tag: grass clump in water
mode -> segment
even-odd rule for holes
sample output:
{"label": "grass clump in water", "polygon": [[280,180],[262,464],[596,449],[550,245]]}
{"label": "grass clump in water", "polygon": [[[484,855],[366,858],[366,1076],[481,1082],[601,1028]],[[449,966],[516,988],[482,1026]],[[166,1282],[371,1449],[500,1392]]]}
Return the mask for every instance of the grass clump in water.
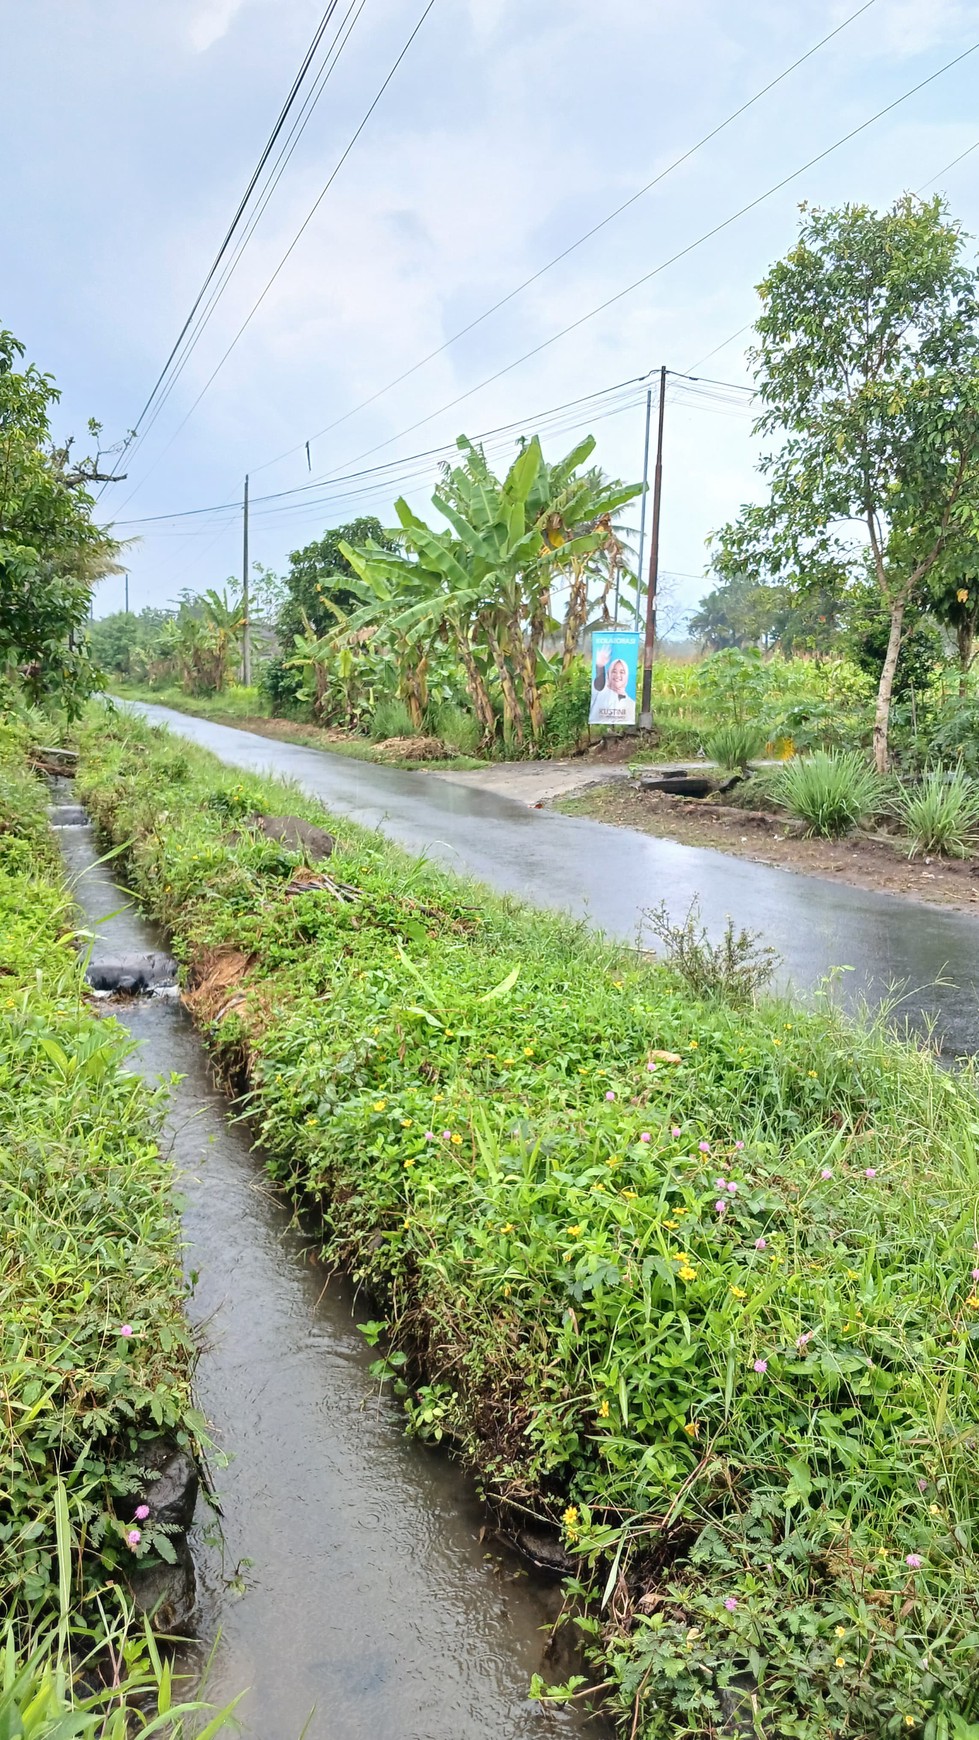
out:
{"label": "grass clump in water", "polygon": [[[572,923],[451,879],[288,791],[189,751],[190,777],[167,783],[168,737],[103,716],[89,734],[83,783],[108,835],[130,845],[130,871],[144,900],[170,927],[193,982],[237,960],[235,994],[200,1003],[217,1058],[247,1084],[273,1177],[318,1217],[323,1259],[352,1272],[390,1338],[378,1369],[397,1385],[411,1430],[453,1442],[503,1504],[551,1521],[578,1567],[582,1626],[629,1731],[648,1740],[736,1731],[857,1740],[908,1731],[937,1740],[979,1716],[979,1588],[971,1519],[979,1497],[979,1291],[974,1222],[979,1112],[972,1076],[938,1072],[930,1054],[832,1009],[697,994],[678,972],[644,965]],[[332,893],[286,894],[291,870],[241,828],[215,826],[226,793],[242,812],[297,810],[337,834]]]}

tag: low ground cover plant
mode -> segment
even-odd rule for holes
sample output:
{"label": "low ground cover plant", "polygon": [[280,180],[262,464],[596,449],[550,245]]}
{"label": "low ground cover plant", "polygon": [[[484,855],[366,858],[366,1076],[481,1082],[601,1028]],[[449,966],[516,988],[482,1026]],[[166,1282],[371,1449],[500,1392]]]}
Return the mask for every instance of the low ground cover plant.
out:
{"label": "low ground cover plant", "polygon": [[[979,1423],[979,1273],[974,1216],[979,1111],[972,1074],[941,1073],[928,1053],[832,1009],[696,994],[677,972],[643,963],[562,918],[533,911],[437,872],[276,783],[243,775],[139,722],[99,715],[86,734],[81,786],[107,837],[126,847],[134,887],[170,930],[188,976],[191,1005],[223,1068],[245,1094],[273,1176],[315,1219],[324,1260],[351,1270],[372,1302],[379,1372],[398,1384],[411,1429],[456,1446],[503,1503],[552,1521],[576,1565],[577,1624],[596,1650],[596,1674],[633,1737],[786,1734],[800,1740],[904,1734],[942,1740],[979,1715],[979,1574],[974,1549]],[[290,809],[330,827],[338,848],[315,875],[249,827],[249,815]]]}
{"label": "low ground cover plant", "polygon": [[19,1644],[70,1608],[72,1638],[86,1638],[102,1607],[115,1612],[118,1587],[134,1565],[152,1556],[174,1557],[166,1532],[138,1517],[145,1444],[167,1432],[187,1444],[198,1422],[190,1407],[191,1338],[182,1310],[185,1295],[170,1171],[156,1141],[163,1102],[127,1070],[128,1038],[111,1019],[99,1020],[82,998],[81,959],[72,946],[73,915],[46,820],[44,786],[26,770],[22,732],[0,723],[0,1193],[4,1207],[0,1260],[0,1394],[3,1400],[3,1458],[0,1476],[0,1609]]}

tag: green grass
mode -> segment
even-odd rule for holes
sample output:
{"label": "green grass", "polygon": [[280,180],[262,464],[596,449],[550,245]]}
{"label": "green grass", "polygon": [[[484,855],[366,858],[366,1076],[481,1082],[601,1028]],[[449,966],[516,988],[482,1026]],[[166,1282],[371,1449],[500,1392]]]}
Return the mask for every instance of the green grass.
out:
{"label": "green grass", "polygon": [[904,788],[897,797],[895,810],[911,841],[910,857],[919,851],[965,857],[974,845],[979,831],[979,786],[960,766],[950,771],[933,770],[925,774],[918,785]]}
{"label": "green grass", "polygon": [[[553,1522],[579,1563],[578,1621],[627,1731],[648,1740],[715,1735],[739,1687],[753,1689],[763,1731],[804,1740],[909,1734],[947,1740],[954,1716],[979,1716],[979,1566],[976,1562],[979,1298],[975,1216],[979,1111],[973,1076],[939,1071],[928,1051],[895,1041],[879,1022],[850,1022],[824,1002],[807,1012],[776,1001],[739,1010],[613,948],[574,924],[449,878],[276,783],[241,775],[141,724],[101,716],[87,730],[82,785],[108,837],[129,844],[129,873],[144,903],[169,927],[192,980],[224,945],[251,959],[242,1000],[221,1017],[228,995],[197,1007],[219,1063],[241,1082],[273,1176],[318,1223],[324,1260],[347,1269],[374,1303],[379,1373],[399,1390],[410,1430],[452,1443],[505,1505]],[[241,828],[249,811],[289,808],[328,825],[340,840],[332,874],[355,893],[285,896],[290,856]]]}
{"label": "green grass", "polygon": [[97,1020],[82,997],[81,958],[71,946],[72,912],[46,823],[44,787],[25,770],[23,736],[0,722],[0,1182],[4,1227],[0,1247],[0,1380],[3,1456],[0,1478],[0,1609],[23,1639],[65,1608],[64,1563],[58,1557],[58,1494],[63,1494],[73,1632],[83,1636],[100,1603],[109,1613],[118,1609],[118,1589],[134,1560],[173,1555],[167,1536],[150,1524],[134,1548],[125,1539],[138,1498],[144,1444],[166,1431],[189,1443],[197,1421],[190,1408],[189,1383],[193,1351],[182,1309],[185,1292],[170,1171],[156,1141],[163,1096],[148,1091],[127,1067],[130,1040],[111,1019]]}
{"label": "green grass", "polygon": [[[445,759],[436,762],[415,760],[409,757],[391,758],[378,753],[380,743],[353,734],[324,744],[322,733],[315,727],[288,720],[288,735],[284,739],[328,753],[404,768],[409,771],[438,768],[446,770],[472,770],[487,766],[486,760],[467,754],[448,754]],[[239,725],[243,719],[270,718],[267,703],[259,696],[260,704],[253,708],[224,704],[228,697],[190,697],[178,689],[154,690],[129,684],[113,686],[113,695],[119,699],[152,703],[218,723]],[[241,693],[251,696],[258,691],[248,690]]]}
{"label": "green grass", "polygon": [[881,782],[861,754],[854,752],[817,751],[813,754],[792,759],[780,769],[770,787],[773,798],[793,815],[806,822],[811,833],[822,837],[837,837],[851,830],[880,807],[882,800]]}

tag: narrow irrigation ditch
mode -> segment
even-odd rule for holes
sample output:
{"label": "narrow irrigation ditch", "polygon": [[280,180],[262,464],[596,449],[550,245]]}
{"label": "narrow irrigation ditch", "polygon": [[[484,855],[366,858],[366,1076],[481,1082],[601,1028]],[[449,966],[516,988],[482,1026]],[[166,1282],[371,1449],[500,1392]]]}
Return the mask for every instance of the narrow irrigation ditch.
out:
{"label": "narrow irrigation ditch", "polygon": [[526,1698],[533,1673],[562,1678],[568,1663],[549,1655],[550,1626],[561,1602],[557,1586],[538,1580],[504,1547],[483,1537],[484,1517],[468,1478],[448,1457],[404,1438],[400,1413],[379,1391],[368,1369],[375,1357],[357,1326],[358,1305],[347,1287],[312,1263],[289,1212],[264,1179],[247,1135],[210,1077],[203,1049],[169,979],[164,942],[116,883],[67,781],[56,780],[52,814],[83,925],[94,935],[88,981],[106,995],[119,983],[128,995],[112,997],[112,1013],[137,1042],[136,1067],[149,1078],[172,1080],[167,1136],[181,1180],[186,1267],[193,1282],[191,1312],[203,1339],[195,1390],[218,1449],[211,1466],[220,1514],[202,1497],[190,1538],[196,1575],[191,1667],[219,1640],[207,1694],[216,1700],[249,1686],[241,1711],[245,1733],[285,1740],[307,1733],[311,1740],[515,1740],[542,1733],[602,1733],[577,1707],[542,1710]]}

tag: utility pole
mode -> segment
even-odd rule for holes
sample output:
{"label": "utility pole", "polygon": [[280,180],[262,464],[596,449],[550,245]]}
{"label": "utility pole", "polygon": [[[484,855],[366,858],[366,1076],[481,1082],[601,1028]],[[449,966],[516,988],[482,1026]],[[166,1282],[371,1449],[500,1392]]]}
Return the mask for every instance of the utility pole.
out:
{"label": "utility pole", "polygon": [[244,686],[249,687],[251,683],[251,630],[249,618],[249,477],[246,473],[244,481],[243,514],[243,597],[242,601],[243,621],[242,654],[242,674]]}
{"label": "utility pole", "polygon": [[645,537],[648,488],[649,458],[652,398],[652,388],[647,390],[646,401],[645,432],[643,470],[643,484],[637,569],[637,585],[635,615],[635,627],[637,633],[640,629],[641,609],[641,581],[644,565]]}
{"label": "utility pole", "polygon": [[127,569],[124,578],[124,592],[125,596],[124,607],[126,616],[130,613],[129,596],[129,575]]}
{"label": "utility pole", "polygon": [[651,691],[652,687],[652,670],[656,630],[656,605],[659,559],[660,523],[665,397],[667,370],[664,364],[660,372],[657,444],[654,478],[650,557],[647,590],[640,729],[649,730],[652,725]]}

